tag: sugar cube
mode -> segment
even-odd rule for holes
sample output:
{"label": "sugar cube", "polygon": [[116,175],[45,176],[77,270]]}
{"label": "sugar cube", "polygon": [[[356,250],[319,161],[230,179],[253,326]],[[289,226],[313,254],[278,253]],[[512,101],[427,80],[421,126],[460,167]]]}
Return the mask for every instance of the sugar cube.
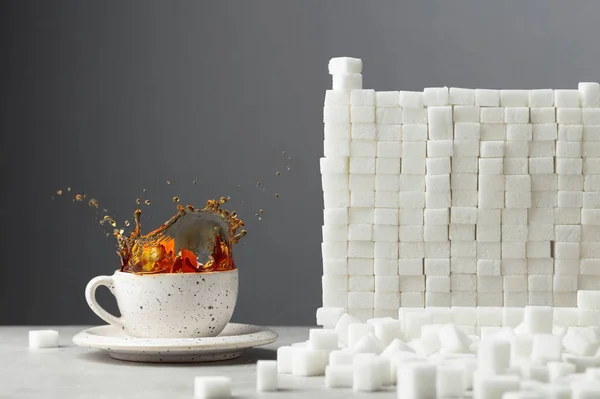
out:
{"label": "sugar cube", "polygon": [[554,90],[555,95],[554,104],[557,107],[580,107],[580,95],[578,90]]}
{"label": "sugar cube", "polygon": [[423,92],[423,98],[425,106],[436,106],[447,105],[449,102],[449,91],[447,87],[434,87],[430,88],[425,88]]}
{"label": "sugar cube", "polygon": [[582,112],[580,107],[572,108],[562,107],[556,109],[556,122],[562,124],[582,124]]}
{"label": "sugar cube", "polygon": [[231,390],[232,382],[231,378],[223,376],[199,376],[194,378],[194,397],[200,399],[206,399],[227,398],[231,397]]}
{"label": "sugar cube", "polygon": [[534,108],[530,108],[530,117],[531,123],[537,124],[542,123],[556,123],[556,109],[553,107],[536,107]]}
{"label": "sugar cube", "polygon": [[363,78],[362,74],[358,73],[353,73],[349,74],[334,74],[332,77],[332,90],[354,90],[363,88]]}
{"label": "sugar cube", "polygon": [[57,348],[59,345],[59,332],[55,330],[30,330],[28,334],[29,340],[29,348],[33,349],[52,348]]}
{"label": "sugar cube", "polygon": [[[257,374],[257,391],[261,392],[270,391],[276,391],[278,387],[277,368],[277,361],[271,360],[258,360],[256,364]],[[337,345],[337,339],[336,342]]]}
{"label": "sugar cube", "polygon": [[424,105],[424,96],[423,92],[407,91],[399,91],[399,106],[407,108],[422,108]]}
{"label": "sugar cube", "polygon": [[580,94],[581,107],[587,108],[600,107],[600,84],[595,82],[580,82],[578,85],[578,90]]}
{"label": "sugar cube", "polygon": [[376,112],[375,117],[377,125],[398,125],[402,123],[402,108],[398,107],[393,108],[376,108],[375,110]]}
{"label": "sugar cube", "polygon": [[[453,118],[452,107],[448,106],[428,106],[429,139],[434,140],[453,140]],[[427,93],[425,95],[427,99]]]}
{"label": "sugar cube", "polygon": [[[377,131],[375,123],[353,123],[351,126],[351,136],[352,140],[367,140],[371,141],[376,139]],[[351,155],[358,155],[356,154],[352,154],[352,146],[351,149]],[[369,152],[365,148],[364,153]],[[368,144],[373,144],[372,142]]]}

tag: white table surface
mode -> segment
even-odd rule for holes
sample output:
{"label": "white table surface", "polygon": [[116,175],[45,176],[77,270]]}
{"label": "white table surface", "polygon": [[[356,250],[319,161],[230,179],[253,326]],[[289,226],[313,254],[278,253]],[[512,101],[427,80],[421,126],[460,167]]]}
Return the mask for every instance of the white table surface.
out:
{"label": "white table surface", "polygon": [[[118,398],[163,399],[193,398],[193,380],[195,376],[210,375],[222,375],[231,377],[233,381],[233,396],[237,398],[332,398],[365,397],[395,398],[395,390],[391,388],[386,391],[371,393],[355,393],[350,389],[326,390],[323,377],[294,377],[290,375],[279,375],[280,390],[276,392],[256,393],[256,376],[255,361],[263,359],[276,359],[276,349],[280,346],[307,340],[309,327],[270,327],[279,334],[279,339],[273,344],[247,350],[241,358],[222,362],[187,364],[160,364],[127,362],[112,359],[105,352],[75,346],[70,339],[87,326],[42,327],[41,326],[0,327],[0,398],[86,399]],[[28,331],[34,329],[54,329],[60,332],[60,348],[32,350],[28,349]]]}

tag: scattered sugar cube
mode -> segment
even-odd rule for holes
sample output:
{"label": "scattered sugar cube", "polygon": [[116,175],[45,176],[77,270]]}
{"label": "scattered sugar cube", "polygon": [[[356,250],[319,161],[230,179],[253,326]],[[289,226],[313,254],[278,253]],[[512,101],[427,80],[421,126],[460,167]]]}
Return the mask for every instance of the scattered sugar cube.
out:
{"label": "scattered sugar cube", "polygon": [[524,311],[524,325],[527,332],[531,334],[552,334],[553,308],[546,306],[527,306]]}
{"label": "scattered sugar cube", "polygon": [[420,362],[413,363],[407,362],[398,365],[398,380],[397,389],[398,398],[406,399],[437,398],[437,385],[436,381],[437,370],[435,364],[419,363]]}
{"label": "scattered sugar cube", "polygon": [[324,375],[326,366],[328,362],[329,352],[328,350],[318,350],[304,347],[294,348],[292,360],[292,374],[295,376],[315,376]]}
{"label": "scattered sugar cube", "polygon": [[352,348],[355,352],[360,353],[368,353],[378,355],[382,353],[384,346],[382,342],[371,332],[369,332],[357,341]]}
{"label": "scattered sugar cube", "polygon": [[562,345],[560,336],[549,334],[536,334],[533,339],[533,343],[531,359],[535,362],[543,364],[552,361],[560,361],[562,353]]}
{"label": "scattered sugar cube", "polygon": [[481,341],[478,351],[478,362],[480,373],[487,373],[498,374],[503,372],[510,364],[510,349],[511,345],[510,342],[503,340],[495,340],[492,339],[488,340]]}
{"label": "scattered sugar cube", "polygon": [[59,332],[55,330],[30,330],[28,335],[29,339],[29,349],[55,348],[59,347]]}
{"label": "scattered sugar cube", "polygon": [[277,365],[277,361],[271,360],[258,360],[256,364],[257,372],[257,392],[276,391],[278,388]]}
{"label": "scattered sugar cube", "polygon": [[353,385],[353,376],[354,370],[352,365],[340,364],[331,364],[325,367],[325,386],[328,388],[351,388]]}
{"label": "scattered sugar cube", "polygon": [[[308,343],[310,348],[315,349],[333,350],[337,349],[338,339],[338,335],[335,330],[327,329],[309,329],[309,339]],[[353,325],[349,326],[352,327]]]}
{"label": "scattered sugar cube", "polygon": [[228,377],[220,376],[200,376],[194,378],[194,398],[205,399],[227,398],[231,397],[232,380]]}
{"label": "scattered sugar cube", "polygon": [[341,317],[344,313],[344,308],[336,307],[321,307],[317,309],[316,316],[317,320],[317,325],[319,325],[330,329],[335,327]]}

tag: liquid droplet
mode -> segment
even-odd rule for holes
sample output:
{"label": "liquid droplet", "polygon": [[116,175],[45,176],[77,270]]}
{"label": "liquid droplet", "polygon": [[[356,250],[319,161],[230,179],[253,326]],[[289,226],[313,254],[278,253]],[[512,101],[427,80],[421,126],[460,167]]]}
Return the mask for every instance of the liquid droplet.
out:
{"label": "liquid droplet", "polygon": [[135,204],[141,204],[141,202],[140,198],[136,198],[135,202],[137,203]]}
{"label": "liquid droplet", "polygon": [[83,195],[79,194],[78,194],[75,196],[75,200],[79,202],[81,202],[83,199],[84,198]]}
{"label": "liquid droplet", "polygon": [[276,172],[277,177],[278,176],[282,174],[280,172]]}
{"label": "liquid droplet", "polygon": [[127,220],[124,222],[125,226],[129,227],[130,225],[130,224],[129,220]]}
{"label": "liquid droplet", "polygon": [[291,166],[289,165],[287,165],[286,168],[287,171],[291,170]]}
{"label": "liquid droplet", "polygon": [[143,202],[147,205],[150,205],[151,201],[150,203],[150,200],[146,200]]}
{"label": "liquid droplet", "polygon": [[282,151],[281,154],[284,155],[286,154],[286,151]]}
{"label": "liquid droplet", "polygon": [[144,188],[141,190],[144,192],[146,192],[146,189]]}
{"label": "liquid droplet", "polygon": [[193,180],[192,184],[196,184],[197,182],[197,180]]}
{"label": "liquid droplet", "polygon": [[178,200],[180,200],[178,196],[174,196],[172,200],[176,203],[180,201]]}
{"label": "liquid droplet", "polygon": [[259,211],[260,214],[263,214],[264,212],[263,208],[262,210],[261,208]]}
{"label": "liquid droplet", "polygon": [[171,183],[171,181],[167,180],[166,183],[168,185],[172,184]]}
{"label": "liquid droplet", "polygon": [[68,187],[67,190],[69,193],[71,191],[71,187]]}
{"label": "liquid droplet", "polygon": [[56,191],[56,194],[60,196],[61,195],[63,194],[63,191],[59,189],[59,190]]}
{"label": "liquid droplet", "polygon": [[279,198],[280,195],[277,193],[275,194],[275,198]]}
{"label": "liquid droplet", "polygon": [[259,182],[261,181],[257,181],[256,186],[257,187],[259,187],[261,183]]}

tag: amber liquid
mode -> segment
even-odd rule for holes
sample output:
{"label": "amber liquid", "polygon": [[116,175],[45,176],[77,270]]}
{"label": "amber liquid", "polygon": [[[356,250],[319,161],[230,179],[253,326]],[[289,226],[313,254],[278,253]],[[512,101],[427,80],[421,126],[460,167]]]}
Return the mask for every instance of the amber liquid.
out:
{"label": "amber liquid", "polygon": [[177,205],[178,212],[170,219],[157,229],[145,235],[141,235],[141,210],[135,210],[135,228],[127,238],[122,231],[114,231],[118,242],[118,254],[121,259],[121,271],[138,274],[175,273],[190,273],[232,270],[236,268],[232,253],[232,246],[247,234],[245,230],[239,231],[244,225],[235,212],[231,213],[220,208],[228,199],[224,197],[218,200],[209,200],[204,208],[197,209],[190,205],[185,207]]}

